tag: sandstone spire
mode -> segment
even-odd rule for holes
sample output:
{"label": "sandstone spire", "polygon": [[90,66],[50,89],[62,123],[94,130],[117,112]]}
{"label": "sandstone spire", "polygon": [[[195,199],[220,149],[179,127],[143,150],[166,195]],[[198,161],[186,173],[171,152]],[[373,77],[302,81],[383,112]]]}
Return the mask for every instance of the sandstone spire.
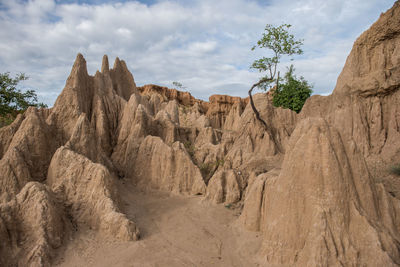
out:
{"label": "sandstone spire", "polygon": [[77,55],[74,63],[69,77],[67,81],[67,84],[74,86],[83,85],[81,84],[85,83],[88,76],[86,61],[81,53],[78,53]]}
{"label": "sandstone spire", "polygon": [[102,64],[101,71],[104,75],[104,73],[109,71],[109,65],[108,56],[106,55],[104,55],[102,60]]}
{"label": "sandstone spire", "polygon": [[[138,89],[126,63],[117,57],[111,70],[107,55],[103,57],[101,71],[92,76],[88,74],[85,58],[78,53],[64,89],[51,109],[30,108],[12,124],[0,129],[0,241],[0,266],[51,266],[57,248],[67,245],[76,233],[91,232],[94,236],[125,241],[139,239],[139,230],[134,221],[136,216],[140,227],[148,219],[140,218],[144,213],[135,211],[143,201],[131,202],[129,196],[139,190],[146,194],[154,189],[175,194],[197,194],[200,199],[224,204],[241,214],[240,220],[247,229],[259,232],[264,239],[257,258],[261,259],[260,266],[400,266],[400,187],[397,178],[387,172],[389,167],[400,162],[400,52],[400,5],[398,1],[373,26],[358,38],[340,76],[334,93],[330,96],[311,96],[299,114],[287,109],[275,108],[266,94],[255,94],[254,100],[268,124],[272,134],[266,134],[265,129],[257,123],[253,112],[246,99],[218,95],[210,97],[210,103],[196,99],[187,92],[151,85]],[[239,243],[242,248],[249,244],[232,236],[222,242],[224,234],[212,236],[219,251],[217,263],[223,262],[224,253],[231,248],[227,242]],[[204,253],[197,253],[195,257],[185,250],[193,265],[204,265]],[[144,239],[163,234],[143,229]],[[199,221],[199,235],[206,233]],[[207,225],[215,225],[216,221],[206,221]],[[148,251],[159,249],[145,245]],[[169,262],[162,258],[159,264]],[[165,246],[173,244],[168,239]]]}
{"label": "sandstone spire", "polygon": [[133,93],[137,91],[136,86],[134,79],[132,75],[128,69],[126,64],[125,61],[121,60],[117,57],[115,60],[113,68],[110,71],[114,89],[117,93],[117,94],[123,98],[128,101],[130,97]]}

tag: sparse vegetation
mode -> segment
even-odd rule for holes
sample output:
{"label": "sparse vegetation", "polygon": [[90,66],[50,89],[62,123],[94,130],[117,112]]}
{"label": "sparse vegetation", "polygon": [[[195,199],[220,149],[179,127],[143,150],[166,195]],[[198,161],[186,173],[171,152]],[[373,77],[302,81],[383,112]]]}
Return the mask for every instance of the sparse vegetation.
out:
{"label": "sparse vegetation", "polygon": [[224,163],[224,159],[217,159],[215,163],[216,168],[220,167],[218,166],[223,166],[225,162]]}
{"label": "sparse vegetation", "polygon": [[292,64],[288,69],[283,80],[285,82],[279,84],[275,91],[273,95],[273,102],[274,106],[279,107],[288,108],[298,113],[300,112],[306,100],[311,96],[312,92],[312,87],[301,75],[298,79],[294,74],[295,69]]}
{"label": "sparse vegetation", "polygon": [[0,128],[8,125],[12,123],[15,119],[19,113],[20,112],[14,111],[16,112],[12,112],[5,115],[4,116],[0,115]]}
{"label": "sparse vegetation", "polygon": [[396,165],[395,165],[390,168],[390,171],[392,174],[400,176],[400,163]]}
{"label": "sparse vegetation", "polygon": [[185,115],[189,112],[189,108],[187,106],[181,105],[180,107],[182,111]]}
{"label": "sparse vegetation", "polygon": [[10,77],[9,72],[4,73],[0,73],[0,127],[10,124],[16,117],[20,113],[24,112],[29,106],[42,107],[48,107],[42,103],[38,103],[37,95],[34,90],[28,90],[25,92],[23,92],[17,88],[18,83],[21,81],[27,80],[29,77],[22,73],[15,76],[15,78]]}
{"label": "sparse vegetation", "polygon": [[173,84],[172,85],[177,89],[183,91],[187,89],[187,87],[183,86],[182,83],[175,81],[171,83]]}
{"label": "sparse vegetation", "polygon": [[214,170],[213,165],[214,164],[208,163],[203,163],[199,165],[199,167],[200,171],[204,179],[207,181],[211,178],[212,175]]}
{"label": "sparse vegetation", "polygon": [[194,145],[189,141],[185,141],[187,142],[184,142],[184,145],[187,151],[192,159],[194,158],[195,151],[196,149]]}
{"label": "sparse vegetation", "polygon": [[206,182],[212,177],[215,172],[219,167],[224,165],[224,159],[218,159],[214,162],[203,163],[199,165],[199,168],[203,177]]}
{"label": "sparse vegetation", "polygon": [[257,119],[267,128],[266,122],[261,118],[259,113],[255,106],[252,96],[252,90],[256,87],[265,90],[269,90],[275,82],[277,89],[279,86],[279,70],[277,73],[277,66],[283,56],[286,55],[290,56],[304,53],[300,47],[303,45],[303,40],[295,40],[294,35],[288,33],[288,29],[292,26],[289,24],[285,24],[275,27],[273,25],[267,24],[265,28],[265,33],[263,33],[262,37],[252,49],[259,48],[266,48],[272,51],[272,57],[263,57],[260,59],[254,61],[251,68],[256,69],[260,72],[266,72],[268,73],[252,86],[248,93],[250,98],[250,103],[254,113],[255,113]]}
{"label": "sparse vegetation", "polygon": [[232,205],[231,203],[228,204],[227,205],[226,203],[225,208],[230,209],[231,209]]}

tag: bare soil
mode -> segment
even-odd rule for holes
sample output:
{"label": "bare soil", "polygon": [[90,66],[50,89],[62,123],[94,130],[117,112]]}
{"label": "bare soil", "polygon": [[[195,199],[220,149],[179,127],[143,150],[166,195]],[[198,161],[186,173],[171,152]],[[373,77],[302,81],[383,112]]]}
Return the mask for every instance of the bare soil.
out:
{"label": "bare soil", "polygon": [[129,218],[136,222],[141,232],[141,240],[132,242],[116,242],[96,237],[94,231],[87,229],[82,229],[76,232],[68,244],[58,252],[58,257],[55,261],[55,266],[207,266],[258,266],[256,254],[261,243],[260,233],[246,231],[238,225],[238,210],[233,210],[221,205],[213,205],[206,201],[200,196],[180,196],[159,192],[147,192],[139,191],[129,184],[122,181],[119,184],[121,202],[125,212]]}

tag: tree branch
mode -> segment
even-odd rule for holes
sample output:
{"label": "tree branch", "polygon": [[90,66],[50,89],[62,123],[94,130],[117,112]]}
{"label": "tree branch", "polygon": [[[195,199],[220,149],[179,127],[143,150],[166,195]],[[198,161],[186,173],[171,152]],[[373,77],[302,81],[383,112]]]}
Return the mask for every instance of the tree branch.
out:
{"label": "tree branch", "polygon": [[278,70],[278,74],[276,84],[276,90],[278,90],[279,84],[279,79],[280,73]]}
{"label": "tree branch", "polygon": [[269,69],[271,80],[273,78],[272,73],[272,66],[273,65],[269,64]]}
{"label": "tree branch", "polygon": [[276,72],[277,65],[279,61],[278,60],[278,55],[276,51],[275,53],[275,57],[277,60],[277,61],[274,65],[274,73],[272,77],[271,77],[273,80],[274,76],[275,78]]}

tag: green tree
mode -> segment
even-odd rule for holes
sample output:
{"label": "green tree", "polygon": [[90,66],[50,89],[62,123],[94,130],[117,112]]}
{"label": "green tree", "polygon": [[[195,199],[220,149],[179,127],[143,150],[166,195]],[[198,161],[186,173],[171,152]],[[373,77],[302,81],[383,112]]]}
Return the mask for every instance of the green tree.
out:
{"label": "green tree", "polygon": [[297,78],[294,74],[295,69],[292,64],[288,69],[283,79],[284,83],[280,83],[273,94],[273,102],[274,106],[279,107],[288,108],[298,113],[300,112],[307,98],[309,98],[313,92],[312,89],[313,86],[308,83],[303,77]]}
{"label": "green tree", "polygon": [[15,76],[15,78],[10,77],[9,71],[5,73],[0,73],[0,119],[1,117],[0,125],[9,124],[15,118],[17,114],[22,112],[26,110],[29,106],[42,107],[46,107],[46,105],[42,103],[38,103],[37,95],[34,90],[28,90],[25,92],[23,92],[17,88],[18,83],[21,81],[27,80],[29,77],[22,73]]}
{"label": "green tree", "polygon": [[171,83],[173,84],[173,86],[177,87],[175,88],[180,90],[182,90],[180,91],[186,90],[187,87],[183,86],[182,83],[175,81]]}
{"label": "green tree", "polygon": [[277,66],[284,55],[290,56],[303,53],[302,49],[300,48],[303,43],[303,40],[296,40],[293,35],[288,32],[288,29],[292,26],[289,24],[285,24],[275,27],[273,25],[267,24],[265,28],[265,32],[263,33],[262,37],[252,49],[253,51],[257,48],[265,48],[272,51],[272,57],[264,57],[253,62],[251,68],[256,69],[260,72],[267,72],[257,83],[253,84],[248,93],[250,98],[250,103],[257,118],[264,126],[267,130],[267,123],[261,118],[259,113],[254,104],[252,93],[253,89],[257,87],[264,90],[268,90],[275,83],[278,89],[279,77],[279,70],[277,74]]}

